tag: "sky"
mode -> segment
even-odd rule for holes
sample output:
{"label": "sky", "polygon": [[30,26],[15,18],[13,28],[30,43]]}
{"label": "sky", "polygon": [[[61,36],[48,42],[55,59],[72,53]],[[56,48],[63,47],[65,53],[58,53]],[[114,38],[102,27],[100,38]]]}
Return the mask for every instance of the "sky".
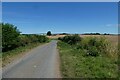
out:
{"label": "sky", "polygon": [[2,2],[119,2],[119,0],[2,0]]}
{"label": "sky", "polygon": [[45,33],[50,30],[53,33],[81,33],[79,34],[86,33],[92,33],[96,32],[103,33],[117,34],[118,32],[118,3],[116,2],[3,2],[2,5],[2,21],[6,23],[14,24],[23,34],[28,34]]}

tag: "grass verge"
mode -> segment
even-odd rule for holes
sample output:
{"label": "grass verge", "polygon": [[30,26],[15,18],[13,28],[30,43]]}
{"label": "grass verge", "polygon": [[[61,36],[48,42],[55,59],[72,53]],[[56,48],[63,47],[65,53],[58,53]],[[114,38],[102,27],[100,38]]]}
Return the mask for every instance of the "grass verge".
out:
{"label": "grass verge", "polygon": [[79,49],[79,50],[74,48],[74,47],[66,43],[59,41],[58,44],[59,53],[61,61],[61,73],[63,78],[78,78],[76,77],[83,78],[114,78],[118,77],[118,71],[117,60],[104,55],[99,56],[95,57],[89,56],[84,56],[84,51]]}
{"label": "grass verge", "polygon": [[24,55],[25,53],[38,46],[43,44],[45,43],[32,43],[25,46],[22,46],[10,51],[2,53],[2,67],[4,67],[8,64],[15,59]]}

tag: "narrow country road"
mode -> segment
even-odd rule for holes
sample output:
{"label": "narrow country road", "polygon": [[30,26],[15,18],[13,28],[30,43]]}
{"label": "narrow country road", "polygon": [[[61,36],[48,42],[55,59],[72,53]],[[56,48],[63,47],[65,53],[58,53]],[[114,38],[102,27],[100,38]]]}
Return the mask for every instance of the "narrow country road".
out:
{"label": "narrow country road", "polygon": [[61,77],[59,75],[59,70],[58,65],[59,65],[57,49],[56,50],[57,44],[56,45],[57,41],[54,40],[49,43],[41,46],[39,46],[36,48],[27,53],[27,55],[26,55],[19,60],[14,62],[15,63],[11,64],[3,69],[2,77],[5,78],[57,78]]}

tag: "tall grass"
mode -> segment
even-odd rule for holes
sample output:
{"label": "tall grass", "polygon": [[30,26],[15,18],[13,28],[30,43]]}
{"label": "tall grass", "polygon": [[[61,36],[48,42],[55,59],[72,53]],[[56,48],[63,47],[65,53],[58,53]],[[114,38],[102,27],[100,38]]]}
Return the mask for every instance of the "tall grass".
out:
{"label": "tall grass", "polygon": [[117,59],[117,55],[118,49],[117,51],[117,46],[113,44],[107,38],[103,37],[84,37],[86,38],[82,38],[82,40],[78,42],[78,43],[74,45],[70,45],[67,43],[59,41],[58,44],[59,51],[61,60],[61,69],[62,75],[63,77],[67,77],[74,78],[72,77],[89,78],[117,78],[118,76],[118,72]]}

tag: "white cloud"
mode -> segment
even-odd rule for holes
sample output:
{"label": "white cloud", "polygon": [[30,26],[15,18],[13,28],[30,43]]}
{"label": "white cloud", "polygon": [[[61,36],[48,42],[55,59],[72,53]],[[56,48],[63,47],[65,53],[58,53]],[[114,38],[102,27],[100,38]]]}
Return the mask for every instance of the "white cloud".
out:
{"label": "white cloud", "polygon": [[120,27],[120,24],[106,24],[107,27]]}

